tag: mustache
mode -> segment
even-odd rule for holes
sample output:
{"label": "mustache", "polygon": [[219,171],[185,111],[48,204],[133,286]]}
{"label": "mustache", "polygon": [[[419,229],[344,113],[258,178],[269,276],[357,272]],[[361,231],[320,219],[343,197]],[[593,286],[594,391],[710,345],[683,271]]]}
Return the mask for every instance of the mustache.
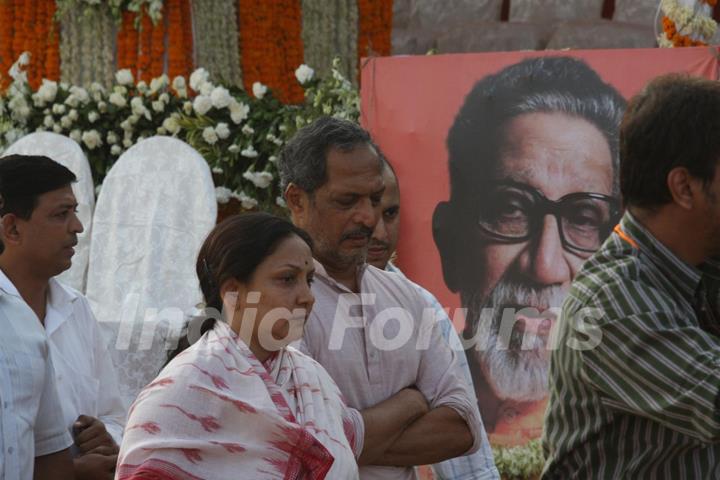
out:
{"label": "mustache", "polygon": [[361,226],[351,231],[344,233],[341,238],[341,241],[354,237],[363,236],[369,239],[373,233],[373,229],[363,226]]}
{"label": "mustache", "polygon": [[371,247],[375,246],[379,246],[385,248],[385,249],[389,249],[389,243],[374,238],[370,238],[370,245]]}

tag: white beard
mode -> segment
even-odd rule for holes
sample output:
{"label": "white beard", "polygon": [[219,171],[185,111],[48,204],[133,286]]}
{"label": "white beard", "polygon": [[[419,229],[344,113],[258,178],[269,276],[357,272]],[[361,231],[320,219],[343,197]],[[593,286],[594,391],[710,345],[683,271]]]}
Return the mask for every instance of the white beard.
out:
{"label": "white beard", "polygon": [[531,332],[520,332],[513,328],[510,333],[510,338],[501,338],[500,330],[505,309],[520,310],[527,307],[545,311],[549,308],[560,307],[566,292],[560,287],[548,287],[540,290],[501,280],[487,298],[480,298],[480,294],[474,294],[468,297],[463,296],[463,305],[467,305],[470,330],[479,341],[470,354],[476,358],[488,384],[499,399],[520,402],[541,400],[547,396],[549,362],[546,354],[543,350],[547,348],[548,337]]}

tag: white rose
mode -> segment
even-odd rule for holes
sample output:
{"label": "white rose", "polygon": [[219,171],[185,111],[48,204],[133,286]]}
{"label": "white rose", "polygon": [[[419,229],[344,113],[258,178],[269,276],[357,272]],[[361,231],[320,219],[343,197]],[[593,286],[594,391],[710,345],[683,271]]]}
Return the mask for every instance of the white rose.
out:
{"label": "white rose", "polygon": [[128,89],[124,86],[116,85],[115,87],[114,85],[113,91],[122,95],[127,95],[128,91]]}
{"label": "white rose", "polygon": [[80,143],[82,138],[82,133],[79,129],[75,129],[70,132],[69,137],[73,140],[78,143]]}
{"label": "white rose", "polygon": [[65,113],[66,109],[64,105],[60,104],[54,104],[52,108],[53,113],[57,115],[61,115]]}
{"label": "white rose", "polygon": [[105,92],[105,88],[100,83],[96,82],[92,82],[89,88],[90,92],[94,94],[100,93],[101,94]]}
{"label": "white rose", "polygon": [[213,127],[209,126],[204,129],[202,134],[203,138],[207,143],[211,145],[215,144],[218,140],[218,137]]}
{"label": "white rose", "polygon": [[143,99],[139,97],[133,97],[130,103],[131,109],[133,113],[139,116],[143,114],[145,109],[144,102],[143,104]]}
{"label": "white rose", "polygon": [[79,105],[79,99],[75,96],[71,94],[65,99],[65,104],[73,108],[78,107]]}
{"label": "white rose", "polygon": [[232,97],[227,89],[219,86],[213,89],[210,95],[213,105],[216,109],[220,109],[228,107],[230,105]]}
{"label": "white rose", "polygon": [[250,197],[243,192],[237,193],[233,192],[232,196],[237,199],[241,202],[241,206],[245,209],[250,210],[258,206],[258,201]]}
{"label": "white rose", "polygon": [[84,88],[76,86],[72,86],[70,89],[70,95],[74,97],[82,104],[89,102],[90,98],[88,92]]}
{"label": "white rose", "polygon": [[212,167],[211,171],[215,174],[223,174],[224,170],[220,167],[218,166],[214,166],[216,167]]}
{"label": "white rose", "polygon": [[88,113],[88,120],[90,123],[94,123],[95,122],[99,119],[99,115],[98,112],[94,111],[92,111]]}
{"label": "white rose", "polygon": [[164,109],[164,104],[163,102],[158,100],[159,101],[153,101],[151,105],[152,105],[152,109],[157,112],[162,112]]}
{"label": "white rose", "polygon": [[117,92],[113,92],[109,97],[109,101],[110,103],[115,105],[120,108],[124,108],[127,104],[125,97],[121,94]]}
{"label": "white rose", "polygon": [[180,131],[180,127],[175,116],[170,116],[164,120],[162,126],[172,135],[176,134]]}
{"label": "white rose", "polygon": [[182,107],[185,114],[188,115],[192,114],[193,108],[193,103],[189,101],[185,101],[187,102],[184,102],[183,107]]}
{"label": "white rose", "polygon": [[131,138],[124,138],[123,142],[123,146],[126,148],[130,148],[133,144],[133,142]]}
{"label": "white rose", "polygon": [[241,155],[248,158],[255,158],[259,155],[252,145],[251,145],[241,151]]}
{"label": "white rose", "polygon": [[111,145],[116,144],[119,140],[119,139],[116,133],[112,131],[109,131],[106,137],[107,143]]}
{"label": "white rose", "polygon": [[30,60],[30,53],[26,51],[19,56],[17,63],[21,66],[25,66],[29,64]]}
{"label": "white rose", "polygon": [[52,129],[54,133],[60,133],[62,132],[62,128],[61,125],[56,123],[53,127]]}
{"label": "white rose", "polygon": [[193,107],[196,113],[200,115],[205,115],[212,107],[212,101],[209,96],[202,95],[198,95],[193,102]]}
{"label": "white rose", "polygon": [[267,92],[267,87],[261,83],[259,82],[254,82],[252,86],[252,91],[254,96],[258,99],[262,99]]}
{"label": "white rose", "polygon": [[68,114],[68,117],[73,121],[77,121],[79,117],[78,113],[76,109],[71,109]]}
{"label": "white rose", "polygon": [[215,131],[217,135],[220,139],[224,139],[228,138],[231,132],[227,124],[223,122],[219,122],[215,128]]}
{"label": "white rose", "polygon": [[201,86],[208,81],[209,73],[203,68],[199,68],[192,73],[189,80],[190,86],[194,91],[199,91]]}
{"label": "white rose", "polygon": [[246,125],[243,126],[241,130],[244,135],[250,136],[254,134],[255,132],[253,128],[246,124]]}
{"label": "white rose", "polygon": [[163,127],[161,126],[156,129],[156,133],[159,135],[165,135],[167,134],[167,130]]}
{"label": "white rose", "polygon": [[301,64],[295,71],[295,75],[299,83],[303,85],[312,79],[314,75],[314,70],[305,64]]}
{"label": "white rose", "polygon": [[184,90],[186,87],[186,82],[184,76],[177,76],[172,80],[172,85],[173,89],[178,90]]}
{"label": "white rose", "polygon": [[116,72],[115,76],[117,83],[121,85],[129,85],[133,84],[134,80],[132,73],[129,69],[123,69]]}
{"label": "white rose", "polygon": [[106,113],[107,111],[107,105],[105,102],[101,101],[102,102],[98,102],[97,106],[100,113]]}
{"label": "white rose", "polygon": [[60,124],[63,128],[68,129],[72,126],[72,121],[69,116],[66,115],[60,118]]}
{"label": "white rose", "polygon": [[250,110],[249,106],[244,103],[239,103],[233,98],[230,103],[229,108],[231,113],[231,117],[232,121],[236,124],[240,124],[243,120],[247,119]]}
{"label": "white rose", "polygon": [[132,124],[126,119],[120,123],[120,127],[126,132],[132,132],[133,128]]}
{"label": "white rose", "polygon": [[38,96],[42,101],[47,102],[51,102],[55,100],[58,90],[58,86],[56,82],[43,79],[40,87],[37,92]]}
{"label": "white rose", "polygon": [[102,144],[102,140],[100,134],[95,130],[91,130],[83,133],[82,136],[82,142],[91,150],[96,148]]}
{"label": "white rose", "polygon": [[281,206],[279,207],[286,208],[287,206],[286,201],[281,196],[277,196],[275,200],[276,205]]}
{"label": "white rose", "polygon": [[217,202],[221,204],[225,204],[229,202],[232,193],[231,190],[223,186],[215,187],[215,193]]}
{"label": "white rose", "polygon": [[136,125],[140,118],[140,116],[136,114],[131,114],[127,119],[130,125]]}
{"label": "white rose", "polygon": [[268,187],[271,183],[273,179],[273,175],[268,172],[255,172],[247,171],[243,173],[243,178],[244,178],[250,181],[257,187],[263,189]]}
{"label": "white rose", "polygon": [[159,101],[160,101],[166,104],[169,103],[170,99],[169,94],[167,93],[162,93],[159,97]]}
{"label": "white rose", "polygon": [[119,156],[122,152],[122,148],[118,145],[112,145],[110,152],[111,154],[115,156]]}
{"label": "white rose", "polygon": [[136,87],[138,91],[142,94],[145,94],[148,90],[148,86],[146,82],[142,81],[141,81],[137,83]]}
{"label": "white rose", "polygon": [[151,80],[150,87],[150,94],[153,94],[162,89],[168,85],[168,78],[166,74],[163,74],[159,77],[155,78]]}
{"label": "white rose", "polygon": [[273,155],[268,158],[268,159],[271,163],[275,163],[277,161],[277,157]]}
{"label": "white rose", "polygon": [[54,121],[52,117],[53,116],[47,115],[44,118],[43,123],[46,128],[52,128],[55,122]]}
{"label": "white rose", "polygon": [[229,145],[228,150],[229,152],[234,154],[240,151],[240,147],[238,145],[234,144],[230,146]]}

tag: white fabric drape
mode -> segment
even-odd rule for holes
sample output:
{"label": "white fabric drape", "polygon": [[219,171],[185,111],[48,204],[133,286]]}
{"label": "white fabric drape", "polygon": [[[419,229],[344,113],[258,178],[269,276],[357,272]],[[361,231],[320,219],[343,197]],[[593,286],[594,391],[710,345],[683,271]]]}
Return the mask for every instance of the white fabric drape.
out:
{"label": "white fabric drape", "polygon": [[139,391],[157,375],[166,359],[168,349],[174,349],[185,317],[201,299],[195,271],[195,261],[200,245],[216,222],[217,208],[210,170],[201,155],[182,141],[168,137],[154,137],[140,142],[123,154],[107,175],[100,193],[94,215],[87,288],[87,296],[105,334],[117,369],[121,391],[126,407],[132,402]]}

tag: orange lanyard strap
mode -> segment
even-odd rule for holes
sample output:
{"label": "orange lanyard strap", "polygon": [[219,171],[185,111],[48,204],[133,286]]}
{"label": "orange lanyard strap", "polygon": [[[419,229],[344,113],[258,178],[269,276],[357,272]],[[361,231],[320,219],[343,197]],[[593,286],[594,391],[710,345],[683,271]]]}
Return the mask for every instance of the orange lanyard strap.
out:
{"label": "orange lanyard strap", "polygon": [[614,227],[614,232],[618,234],[621,238],[633,247],[637,249],[639,249],[639,248],[638,244],[623,231],[619,224]]}

